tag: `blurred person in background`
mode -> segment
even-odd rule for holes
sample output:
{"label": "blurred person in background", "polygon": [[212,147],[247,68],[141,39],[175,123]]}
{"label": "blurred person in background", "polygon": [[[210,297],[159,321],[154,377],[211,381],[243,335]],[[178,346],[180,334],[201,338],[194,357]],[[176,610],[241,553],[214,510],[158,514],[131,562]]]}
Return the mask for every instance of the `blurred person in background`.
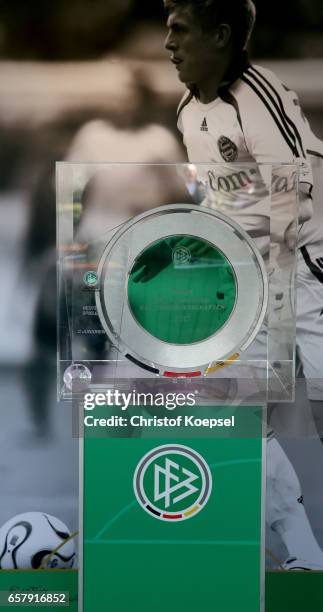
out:
{"label": "blurred person in background", "polygon": [[[156,166],[154,172],[139,165],[139,161],[157,164],[176,162],[183,154],[178,142],[168,129],[158,124],[149,124],[143,127],[120,129],[110,120],[94,119],[85,123],[76,133],[64,155],[66,162],[138,162],[128,167],[126,173],[122,165],[110,173],[96,172],[89,183],[84,185],[80,195],[74,194],[81,207],[81,212],[74,226],[74,239],[79,246],[77,257],[81,257],[85,268],[81,270],[80,283],[91,259],[88,251],[93,241],[136,214],[162,204],[173,202],[179,194],[180,186],[174,193],[165,173],[165,168]],[[27,240],[27,260],[32,268],[37,271],[38,288],[33,327],[33,353],[23,370],[23,379],[36,434],[42,438],[50,433],[50,405],[49,398],[55,374],[57,341],[56,334],[57,312],[56,256],[54,175],[51,167],[41,175],[32,198],[32,212]],[[87,335],[86,340],[86,359],[106,359],[110,351],[101,335]],[[97,317],[82,317],[82,308],[78,314],[79,325],[99,325]],[[68,327],[72,325],[65,316],[65,330],[68,336]],[[87,306],[93,302],[93,294],[87,296]],[[73,357],[70,345],[68,358]],[[64,304],[58,307],[64,310]],[[181,190],[181,200],[184,194]]]}

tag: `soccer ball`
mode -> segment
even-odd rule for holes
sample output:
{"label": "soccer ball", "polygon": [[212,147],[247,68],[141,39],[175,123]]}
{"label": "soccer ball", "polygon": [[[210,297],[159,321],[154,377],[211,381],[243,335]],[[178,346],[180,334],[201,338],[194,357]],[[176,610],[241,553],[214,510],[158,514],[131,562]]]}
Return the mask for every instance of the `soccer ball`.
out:
{"label": "soccer ball", "polygon": [[62,521],[48,514],[40,512],[28,512],[16,516],[7,521],[0,529],[0,569],[29,569],[72,568],[75,558],[75,546],[69,530]]}

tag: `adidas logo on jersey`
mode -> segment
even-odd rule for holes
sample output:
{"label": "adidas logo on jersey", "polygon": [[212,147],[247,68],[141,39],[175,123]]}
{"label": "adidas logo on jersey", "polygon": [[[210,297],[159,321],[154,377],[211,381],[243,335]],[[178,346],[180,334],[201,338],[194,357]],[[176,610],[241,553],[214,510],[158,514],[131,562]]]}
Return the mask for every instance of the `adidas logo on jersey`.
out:
{"label": "adidas logo on jersey", "polygon": [[203,131],[207,132],[208,130],[207,122],[205,116],[204,118],[201,125],[200,130]]}

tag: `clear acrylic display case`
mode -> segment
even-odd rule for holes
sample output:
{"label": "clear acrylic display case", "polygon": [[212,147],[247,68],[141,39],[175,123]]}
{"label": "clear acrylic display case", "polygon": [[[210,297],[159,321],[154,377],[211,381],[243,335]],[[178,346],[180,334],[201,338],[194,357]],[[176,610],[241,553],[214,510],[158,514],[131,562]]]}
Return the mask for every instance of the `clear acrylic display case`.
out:
{"label": "clear acrylic display case", "polygon": [[141,391],[192,389],[203,404],[262,404],[292,400],[294,391],[295,340],[294,287],[296,264],[297,222],[299,213],[298,166],[289,164],[153,164],[105,163],[99,164],[57,163],[58,338],[58,394],[61,399],[75,397],[87,390],[127,389]]}

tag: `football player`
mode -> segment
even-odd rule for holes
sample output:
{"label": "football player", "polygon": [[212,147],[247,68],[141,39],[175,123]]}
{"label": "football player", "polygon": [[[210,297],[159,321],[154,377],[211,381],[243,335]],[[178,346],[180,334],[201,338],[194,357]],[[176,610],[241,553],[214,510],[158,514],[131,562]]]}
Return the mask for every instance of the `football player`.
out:
{"label": "football player", "polygon": [[[261,206],[266,196],[266,182],[256,164],[267,163],[279,166],[283,162],[299,165],[300,227],[298,243],[299,251],[297,332],[298,349],[307,381],[309,398],[314,402],[314,415],[320,415],[323,405],[323,360],[319,357],[322,345],[323,329],[323,251],[321,209],[313,208],[313,179],[311,167],[311,157],[318,164],[322,156],[322,147],[313,136],[300,108],[296,95],[289,91],[270,70],[250,64],[246,48],[255,22],[255,8],[252,0],[163,0],[168,15],[167,24],[168,32],[165,44],[180,79],[188,88],[178,108],[178,127],[182,134],[190,163],[219,164],[213,178],[214,199],[204,203],[214,207],[231,208],[232,216],[256,238],[269,232]],[[323,553],[314,536],[305,511],[298,478],[290,462],[276,439],[271,436],[267,446],[268,465],[267,474],[267,522],[281,537],[290,555],[284,565],[285,569],[323,569]],[[288,245],[290,238],[289,227],[285,227],[281,238]]]}

